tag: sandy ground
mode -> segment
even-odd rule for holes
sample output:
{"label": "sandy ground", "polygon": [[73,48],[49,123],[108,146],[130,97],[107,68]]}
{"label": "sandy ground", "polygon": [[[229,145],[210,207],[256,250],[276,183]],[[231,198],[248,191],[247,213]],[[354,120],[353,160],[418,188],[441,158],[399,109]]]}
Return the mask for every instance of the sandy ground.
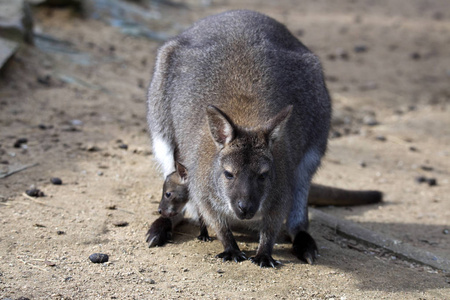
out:
{"label": "sandy ground", "polygon": [[[274,257],[283,263],[278,269],[261,269],[249,262],[223,263],[214,256],[222,250],[219,241],[206,243],[195,240],[199,228],[187,223],[176,229],[173,243],[163,247],[149,249],[144,241],[148,226],[158,217],[156,212],[162,185],[161,175],[155,170],[145,119],[145,94],[159,42],[125,35],[101,21],[76,17],[69,10],[41,8],[35,12],[37,31],[71,43],[77,52],[50,50],[44,47],[26,47],[19,52],[0,77],[0,172],[7,172],[24,165],[38,165],[0,180],[0,298],[61,299],[141,299],[158,298],[275,299],[450,299],[450,274],[407,261],[378,249],[369,248],[339,236],[331,230],[313,221],[310,229],[321,250],[316,266],[301,264],[290,252],[290,245],[281,235],[274,251]],[[326,212],[356,222],[365,227],[450,259],[450,217],[450,121],[448,108],[450,101],[450,1],[384,1],[231,1],[189,1],[188,8],[158,6],[161,17],[175,33],[203,16],[235,8],[248,8],[263,12],[281,21],[321,58],[334,104],[334,124],[329,150],[315,182],[353,189],[380,189],[386,194],[384,204],[353,208],[323,208]],[[257,236],[249,232],[236,234],[240,248],[251,256],[257,247]],[[97,251],[110,256],[108,264],[92,264],[87,257]],[[22,195],[33,184],[45,193],[45,197],[32,198]],[[418,176],[437,179],[437,186],[416,182]],[[64,183],[60,186],[51,184],[50,177],[60,177]],[[15,149],[14,144],[20,138],[27,138],[28,142]],[[128,222],[128,226],[118,227],[117,222]]]}

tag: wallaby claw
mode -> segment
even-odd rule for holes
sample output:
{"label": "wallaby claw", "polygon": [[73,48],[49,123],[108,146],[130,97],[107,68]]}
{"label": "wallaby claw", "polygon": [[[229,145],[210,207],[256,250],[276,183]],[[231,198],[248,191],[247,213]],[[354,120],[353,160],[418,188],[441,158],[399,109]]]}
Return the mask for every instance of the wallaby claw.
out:
{"label": "wallaby claw", "polygon": [[312,265],[314,264],[314,260],[312,255],[310,254],[312,253],[305,253],[304,257],[306,261],[308,264]]}
{"label": "wallaby claw", "polygon": [[146,242],[148,243],[148,247],[150,248],[158,246],[164,246],[170,239],[171,241],[171,233],[167,233],[164,237],[164,235],[152,235],[148,234],[146,237]]}
{"label": "wallaby claw", "polygon": [[250,259],[254,264],[258,265],[262,268],[266,268],[270,267],[275,268],[276,266],[281,264],[281,262],[275,260],[269,255],[256,255],[255,257],[251,257]]}
{"label": "wallaby claw", "polygon": [[222,260],[223,262],[230,261],[240,262],[248,259],[244,253],[239,250],[228,250],[216,255],[216,258],[222,258]]}
{"label": "wallaby claw", "polygon": [[318,255],[318,249],[316,244],[313,238],[305,231],[300,231],[295,237],[293,243],[293,253],[296,257],[305,262],[312,265],[316,259]]}
{"label": "wallaby claw", "polygon": [[202,235],[200,235],[196,238],[199,240],[205,242],[211,242],[213,239],[207,235],[206,236]]}

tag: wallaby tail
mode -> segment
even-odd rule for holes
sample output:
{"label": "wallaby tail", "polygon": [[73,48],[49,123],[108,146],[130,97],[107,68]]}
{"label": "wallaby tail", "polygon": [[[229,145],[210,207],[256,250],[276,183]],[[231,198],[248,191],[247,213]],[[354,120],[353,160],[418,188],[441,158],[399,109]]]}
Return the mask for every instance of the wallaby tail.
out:
{"label": "wallaby tail", "polygon": [[316,184],[312,184],[310,188],[308,199],[308,204],[318,206],[352,206],[369,204],[381,202],[383,195],[380,191],[370,191],[348,190],[342,189],[321,185]]}

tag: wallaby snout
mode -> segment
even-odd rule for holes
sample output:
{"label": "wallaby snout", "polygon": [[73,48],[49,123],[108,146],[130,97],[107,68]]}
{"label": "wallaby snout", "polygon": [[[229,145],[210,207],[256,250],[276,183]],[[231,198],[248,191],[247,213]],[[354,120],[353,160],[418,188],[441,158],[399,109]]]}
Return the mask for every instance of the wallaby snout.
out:
{"label": "wallaby snout", "polygon": [[248,201],[244,200],[239,200],[237,203],[237,211],[235,208],[236,215],[237,215],[239,219],[251,219],[256,213],[259,207],[259,206],[256,205]]}

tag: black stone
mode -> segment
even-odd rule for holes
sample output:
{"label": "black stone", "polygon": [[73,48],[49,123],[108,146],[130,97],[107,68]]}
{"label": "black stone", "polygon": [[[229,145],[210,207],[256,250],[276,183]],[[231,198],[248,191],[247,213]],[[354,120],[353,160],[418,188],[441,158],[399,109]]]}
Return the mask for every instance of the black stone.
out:
{"label": "black stone", "polygon": [[51,183],[55,185],[60,185],[62,184],[62,180],[60,178],[54,177],[52,178],[51,179]]}
{"label": "black stone", "polygon": [[89,256],[89,259],[94,263],[104,263],[108,261],[109,260],[109,256],[106,254],[98,253],[94,253]]}

